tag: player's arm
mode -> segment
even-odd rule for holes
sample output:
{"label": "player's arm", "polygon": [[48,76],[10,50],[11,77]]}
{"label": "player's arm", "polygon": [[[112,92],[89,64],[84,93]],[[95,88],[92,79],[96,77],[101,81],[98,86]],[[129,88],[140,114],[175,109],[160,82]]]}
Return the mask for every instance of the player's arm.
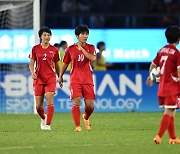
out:
{"label": "player's arm", "polygon": [[152,70],[153,69],[157,67],[157,65],[152,62],[149,68],[149,75],[150,77],[150,73]]}
{"label": "player's arm", "polygon": [[32,59],[30,59],[30,61],[29,68],[32,75],[32,77],[34,80],[37,79],[37,76],[35,72],[34,73],[34,69],[35,61]]}
{"label": "player's arm", "polygon": [[180,59],[180,53],[178,51],[178,57],[177,70],[177,75],[180,82],[180,63],[179,65]]}
{"label": "player's arm", "polygon": [[83,48],[79,45],[77,44],[78,49],[81,50],[86,57],[88,59],[92,61],[95,61],[96,59],[96,55],[92,54],[88,52]]}
{"label": "player's arm", "polygon": [[96,63],[97,65],[102,66],[109,67],[113,65],[112,63],[104,63],[106,64],[101,63],[101,60],[97,58],[99,57],[96,57]]}
{"label": "player's arm", "polygon": [[180,82],[180,66],[178,66],[177,68],[178,78]]}
{"label": "player's arm", "polygon": [[60,73],[59,78],[59,82],[61,89],[63,86],[63,76],[68,66],[68,64],[64,63],[63,63]]}
{"label": "player's arm", "polygon": [[55,62],[55,69],[58,76],[59,78],[60,74],[60,62],[59,60],[56,64]]}
{"label": "player's arm", "polygon": [[151,72],[153,68],[157,67],[157,65],[152,62],[149,68],[149,76],[147,78],[146,83],[148,86],[152,86],[153,84],[153,82],[150,77],[150,72]]}

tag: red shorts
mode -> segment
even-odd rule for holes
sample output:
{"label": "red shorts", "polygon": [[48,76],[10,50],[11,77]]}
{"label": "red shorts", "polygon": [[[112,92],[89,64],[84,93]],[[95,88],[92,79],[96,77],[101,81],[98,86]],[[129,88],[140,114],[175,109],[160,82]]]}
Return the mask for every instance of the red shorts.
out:
{"label": "red shorts", "polygon": [[180,101],[179,98],[180,100],[179,96],[175,95],[173,96],[162,97],[160,96],[158,97],[159,105],[160,107],[169,108],[179,108],[179,103]]}
{"label": "red shorts", "polygon": [[83,84],[71,84],[70,87],[70,96],[71,100],[73,98],[79,97],[83,97],[84,99],[95,100],[94,86],[89,84],[81,85]]}
{"label": "red shorts", "polygon": [[33,85],[34,89],[35,96],[45,96],[43,95],[47,92],[55,92],[56,90],[56,84],[54,81],[53,83],[43,84],[35,84]]}

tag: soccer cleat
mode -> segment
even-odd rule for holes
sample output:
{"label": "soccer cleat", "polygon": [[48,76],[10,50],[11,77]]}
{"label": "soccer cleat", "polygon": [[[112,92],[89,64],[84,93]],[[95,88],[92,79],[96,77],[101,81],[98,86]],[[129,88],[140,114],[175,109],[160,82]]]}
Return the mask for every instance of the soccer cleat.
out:
{"label": "soccer cleat", "polygon": [[83,118],[86,130],[90,131],[91,129],[91,125],[89,119],[87,120],[84,118],[85,114],[83,114],[82,117]]}
{"label": "soccer cleat", "polygon": [[156,135],[153,140],[155,144],[160,144],[161,142],[161,137],[160,139],[159,135]]}
{"label": "soccer cleat", "polygon": [[47,116],[45,113],[45,119],[41,119],[41,121],[40,128],[43,129],[46,124]]}
{"label": "soccer cleat", "polygon": [[80,126],[77,126],[74,131],[77,132],[81,132],[82,130]]}
{"label": "soccer cleat", "polygon": [[180,144],[180,139],[178,138],[174,139],[170,139],[169,141],[169,144]]}
{"label": "soccer cleat", "polygon": [[41,129],[44,130],[51,130],[51,129],[50,125],[43,125],[45,126]]}

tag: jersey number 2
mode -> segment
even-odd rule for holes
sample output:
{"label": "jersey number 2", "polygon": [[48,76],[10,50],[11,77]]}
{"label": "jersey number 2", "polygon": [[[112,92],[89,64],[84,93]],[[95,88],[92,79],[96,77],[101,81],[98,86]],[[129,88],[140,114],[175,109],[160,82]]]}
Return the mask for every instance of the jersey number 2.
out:
{"label": "jersey number 2", "polygon": [[43,56],[43,60],[46,60],[47,55],[46,52]]}

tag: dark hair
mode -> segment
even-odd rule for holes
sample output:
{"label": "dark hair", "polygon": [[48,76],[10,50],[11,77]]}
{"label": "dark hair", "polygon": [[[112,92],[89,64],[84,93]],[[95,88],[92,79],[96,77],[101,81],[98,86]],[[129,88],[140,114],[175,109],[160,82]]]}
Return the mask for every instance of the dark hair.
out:
{"label": "dark hair", "polygon": [[165,35],[168,43],[174,43],[178,41],[180,37],[180,30],[179,26],[171,26],[167,27],[167,28],[165,32]]}
{"label": "dark hair", "polygon": [[46,32],[50,34],[51,35],[52,35],[51,31],[48,27],[44,26],[39,30],[38,35],[39,33],[39,38],[42,36],[43,32]]}
{"label": "dark hair", "polygon": [[97,47],[99,50],[101,46],[105,46],[105,43],[103,42],[99,42],[97,43]]}
{"label": "dark hair", "polygon": [[59,45],[61,47],[66,44],[67,44],[67,42],[62,40]]}
{"label": "dark hair", "polygon": [[54,43],[54,45],[55,47],[59,48],[60,44],[56,43]]}
{"label": "dark hair", "polygon": [[79,34],[87,32],[89,35],[89,28],[85,25],[78,25],[75,29],[75,35],[78,35],[79,37]]}

